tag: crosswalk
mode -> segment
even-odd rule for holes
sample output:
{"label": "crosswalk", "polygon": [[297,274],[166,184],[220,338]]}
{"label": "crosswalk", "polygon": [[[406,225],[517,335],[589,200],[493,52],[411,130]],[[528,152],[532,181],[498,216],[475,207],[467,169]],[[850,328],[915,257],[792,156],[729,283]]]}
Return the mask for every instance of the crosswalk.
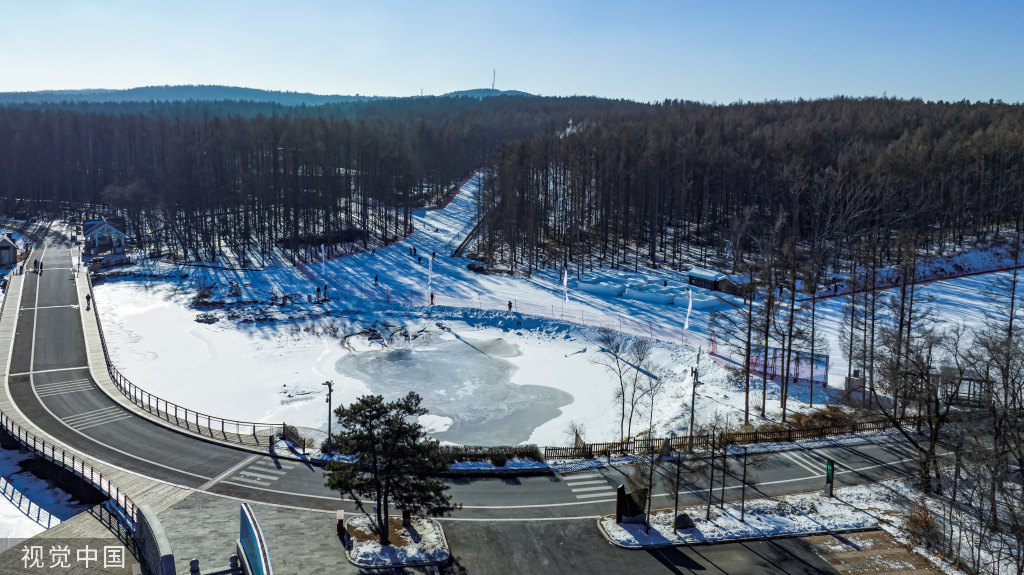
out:
{"label": "crosswalk", "polygon": [[614,498],[616,495],[616,488],[609,483],[607,479],[599,473],[596,472],[577,474],[567,477],[557,473],[556,474],[570,489],[577,499],[581,500],[592,499],[603,497],[609,497]]}
{"label": "crosswalk", "polygon": [[782,457],[788,460],[792,463],[810,472],[814,476],[825,476],[825,458],[819,456],[811,452],[795,451],[781,452]]}
{"label": "crosswalk", "polygon": [[59,382],[42,384],[35,384],[34,388],[39,398],[87,391],[93,388],[92,382],[86,378],[63,382]]}
{"label": "crosswalk", "polygon": [[297,466],[280,460],[276,462],[270,460],[262,459],[254,463],[249,465],[237,473],[235,476],[231,477],[231,481],[238,481],[243,483],[257,486],[266,487],[286,474],[290,470]]}
{"label": "crosswalk", "polygon": [[115,405],[104,408],[86,412],[62,418],[62,421],[70,427],[79,431],[89,428],[110,423],[124,419],[132,418],[132,414]]}

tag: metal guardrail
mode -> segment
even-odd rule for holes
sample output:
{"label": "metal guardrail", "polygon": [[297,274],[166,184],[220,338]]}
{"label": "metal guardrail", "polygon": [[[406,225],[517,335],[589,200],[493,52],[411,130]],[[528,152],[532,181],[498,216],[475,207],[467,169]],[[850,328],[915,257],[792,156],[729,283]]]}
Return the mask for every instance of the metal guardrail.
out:
{"label": "metal guardrail", "polygon": [[283,434],[284,424],[272,424],[231,420],[192,410],[160,398],[137,386],[121,374],[111,361],[101,322],[91,279],[87,276],[92,309],[95,315],[108,374],[119,391],[134,404],[161,420],[191,432],[218,440],[236,443],[243,445],[270,445],[275,437]]}
{"label": "metal guardrail", "polygon": [[97,470],[80,458],[66,452],[52,443],[37,437],[0,411],[0,426],[11,436],[17,439],[21,445],[48,460],[80,477],[108,497],[118,512],[114,514],[116,518],[130,533],[134,533],[137,525],[138,509],[134,502],[115,484]]}

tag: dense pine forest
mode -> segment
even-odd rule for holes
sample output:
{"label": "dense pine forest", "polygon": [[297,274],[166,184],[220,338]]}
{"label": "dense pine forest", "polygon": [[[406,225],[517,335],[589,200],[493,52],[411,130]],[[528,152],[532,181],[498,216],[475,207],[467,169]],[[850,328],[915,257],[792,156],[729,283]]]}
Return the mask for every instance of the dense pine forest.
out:
{"label": "dense pine forest", "polygon": [[475,255],[500,268],[527,273],[543,264],[588,269],[598,266],[675,266],[712,260],[733,270],[743,267],[744,255],[786,242],[807,246],[818,272],[841,268],[871,235],[885,254],[894,253],[897,230],[916,233],[919,245],[952,246],[1020,226],[1024,200],[1024,107],[999,103],[934,103],[917,100],[834,98],[828,100],[719,105],[672,101],[652,105],[602,99],[499,96],[486,98],[409,98],[291,107],[269,102],[169,102],[25,104],[0,107],[0,205],[6,213],[30,214],[76,206],[125,216],[137,247],[166,250],[182,258],[210,259],[226,246],[244,258],[257,257],[277,244],[297,260],[321,243],[383,245],[402,237],[409,227],[411,210],[440,203],[460,180],[481,167],[480,238]]}

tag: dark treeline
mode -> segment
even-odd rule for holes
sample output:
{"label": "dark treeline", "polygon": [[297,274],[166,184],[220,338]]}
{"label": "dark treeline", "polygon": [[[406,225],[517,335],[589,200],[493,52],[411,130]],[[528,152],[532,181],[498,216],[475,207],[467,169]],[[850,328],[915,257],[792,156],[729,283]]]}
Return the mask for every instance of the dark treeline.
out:
{"label": "dark treeline", "polygon": [[697,261],[738,269],[746,266],[745,255],[791,238],[795,245],[810,246],[818,276],[853,264],[853,251],[873,233],[887,262],[893,258],[896,230],[919,233],[922,246],[958,245],[966,238],[987,238],[1005,226],[1021,227],[1024,106],[995,103],[928,103],[916,100],[834,98],[827,100],[712,106],[674,100],[652,105],[600,99],[497,96],[407,98],[293,107],[266,102],[217,101],[31,104],[0,107],[0,205],[5,211],[37,212],[55,204],[104,206],[126,216],[138,246],[168,249],[187,257],[211,257],[226,245],[246,256],[280,244],[297,256],[316,242],[355,237],[385,244],[407,231],[412,208],[437,203],[463,176],[484,165],[488,183],[479,205],[485,219],[477,254],[499,266],[527,272],[544,263],[572,267],[662,265],[676,267]]}
{"label": "dark treeline", "polygon": [[621,114],[639,104],[587,98],[465,97],[401,99],[295,108],[255,102],[203,102],[24,105],[0,108],[0,198],[7,213],[51,211],[56,207],[87,206],[108,208],[127,219],[136,246],[166,250],[183,257],[212,258],[228,246],[243,259],[268,252],[276,244],[287,249],[291,258],[305,257],[318,243],[339,244],[361,238],[367,246],[386,244],[403,235],[409,226],[411,209],[435,204],[503,142],[556,130],[582,108]]}
{"label": "dark treeline", "polygon": [[714,264],[745,272],[744,254],[788,238],[811,247],[819,274],[848,265],[852,249],[873,230],[887,255],[894,252],[895,230],[913,231],[922,235],[922,246],[961,245],[965,237],[986,239],[1004,225],[1020,228],[1024,194],[1024,106],[995,103],[927,103],[917,100],[835,98],[819,101],[711,106],[664,103],[623,118],[601,113],[577,117],[572,127],[506,143],[489,161],[491,176],[479,209],[488,215],[482,233],[481,256],[507,268],[529,271],[545,260],[569,267],[668,265],[674,267],[716,256]]}

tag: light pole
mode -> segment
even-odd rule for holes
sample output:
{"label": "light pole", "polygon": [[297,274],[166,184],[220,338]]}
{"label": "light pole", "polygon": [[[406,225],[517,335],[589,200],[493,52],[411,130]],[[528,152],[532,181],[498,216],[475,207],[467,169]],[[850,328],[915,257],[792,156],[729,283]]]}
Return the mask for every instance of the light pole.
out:
{"label": "light pole", "polygon": [[333,381],[328,381],[321,384],[328,387],[328,396],[327,400],[328,406],[328,428],[327,451],[327,455],[330,456],[333,451],[332,446],[331,423],[332,415],[331,404],[333,388]]}
{"label": "light pole", "polygon": [[696,393],[696,387],[700,384],[698,378],[699,358],[703,347],[699,347],[697,357],[697,367],[691,369],[692,388],[691,407],[691,415],[689,425],[689,451],[693,452],[694,424],[695,401]]}
{"label": "light pole", "polygon": [[741,493],[741,516],[739,520],[741,522],[745,522],[745,490],[746,484],[747,462],[747,446],[744,446],[743,461],[743,471]]}

